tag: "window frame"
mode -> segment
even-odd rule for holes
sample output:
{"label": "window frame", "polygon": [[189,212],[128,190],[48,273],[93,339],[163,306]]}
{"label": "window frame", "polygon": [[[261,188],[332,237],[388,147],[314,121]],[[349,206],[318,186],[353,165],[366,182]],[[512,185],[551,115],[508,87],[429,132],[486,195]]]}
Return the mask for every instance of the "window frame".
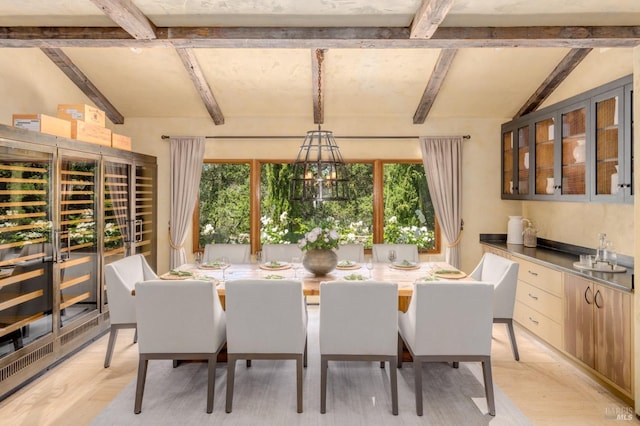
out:
{"label": "window frame", "polygon": [[[260,182],[261,165],[274,163],[285,164],[293,164],[291,159],[282,160],[274,159],[225,159],[221,160],[213,159],[205,159],[203,163],[220,164],[248,164],[250,168],[250,188],[249,192],[250,228],[249,232],[250,238],[251,253],[261,250],[260,235],[260,207],[261,203]],[[374,244],[384,242],[384,196],[383,192],[384,182],[384,164],[422,164],[422,160],[394,159],[359,159],[348,163],[373,164],[373,218],[372,223],[373,229],[372,236]],[[192,252],[203,252],[204,248],[199,246],[199,197],[198,195],[194,208],[192,223]],[[434,233],[435,237],[435,244],[433,249],[420,251],[421,253],[432,254],[441,254],[441,233],[438,221],[436,216]]]}

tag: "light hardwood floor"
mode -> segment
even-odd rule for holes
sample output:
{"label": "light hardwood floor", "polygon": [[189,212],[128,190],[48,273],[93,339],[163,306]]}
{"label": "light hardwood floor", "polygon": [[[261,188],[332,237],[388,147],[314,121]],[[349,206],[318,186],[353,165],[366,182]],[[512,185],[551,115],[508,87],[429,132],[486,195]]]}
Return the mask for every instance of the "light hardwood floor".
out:
{"label": "light hardwood floor", "polygon": [[[607,425],[620,424],[620,420],[610,417],[618,413],[633,413],[631,408],[556,352],[551,350],[521,329],[516,329],[521,358],[519,362],[514,361],[504,325],[495,325],[492,355],[494,381],[535,425]],[[137,365],[137,346],[132,344],[133,331],[125,330],[120,332],[110,369],[103,368],[108,335],[101,338],[0,403],[0,425],[86,425],[135,377]],[[625,423],[640,424],[633,415],[631,420]]]}

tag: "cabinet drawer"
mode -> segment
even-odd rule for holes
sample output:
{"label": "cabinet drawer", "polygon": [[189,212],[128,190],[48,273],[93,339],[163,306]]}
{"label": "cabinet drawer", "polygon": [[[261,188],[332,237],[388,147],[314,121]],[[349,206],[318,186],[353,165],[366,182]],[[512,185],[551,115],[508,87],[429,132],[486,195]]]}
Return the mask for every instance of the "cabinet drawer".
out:
{"label": "cabinet drawer", "polygon": [[516,299],[520,302],[543,314],[558,323],[562,323],[563,319],[563,309],[562,298],[547,292],[526,282],[519,280],[516,293]]}
{"label": "cabinet drawer", "polygon": [[549,343],[558,349],[562,349],[562,338],[563,334],[561,325],[528,306],[523,303],[517,302],[515,307],[514,318],[518,323],[526,328],[536,335]]}
{"label": "cabinet drawer", "polygon": [[519,280],[524,281],[534,286],[561,297],[563,295],[562,276],[561,272],[545,267],[535,263],[520,259],[517,260],[520,265],[518,275]]}

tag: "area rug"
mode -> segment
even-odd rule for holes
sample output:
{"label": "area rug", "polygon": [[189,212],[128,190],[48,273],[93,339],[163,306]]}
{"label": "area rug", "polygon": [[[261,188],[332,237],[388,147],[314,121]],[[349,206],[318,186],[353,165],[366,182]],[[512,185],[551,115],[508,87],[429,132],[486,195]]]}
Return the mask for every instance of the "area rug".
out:
{"label": "area rug", "polygon": [[118,396],[93,420],[92,425],[196,425],[209,424],[232,425],[426,425],[528,425],[532,424],[495,384],[496,416],[490,416],[487,411],[480,363],[461,363],[457,370],[445,363],[428,363],[423,368],[423,388],[424,414],[422,418],[416,415],[413,368],[411,363],[404,363],[398,375],[399,416],[392,415],[387,367],[383,369],[375,362],[329,362],[326,414],[320,414],[320,372],[318,342],[318,308],[310,308],[308,334],[308,367],[304,370],[303,413],[296,412],[295,361],[254,360],[251,367],[247,368],[244,362],[237,362],[232,414],[225,413],[226,379],[226,363],[219,363],[216,375],[214,410],[212,414],[206,414],[206,387],[207,369],[205,363],[185,363],[173,369],[171,361],[150,361],[141,414],[133,414],[136,380],[128,384]]}

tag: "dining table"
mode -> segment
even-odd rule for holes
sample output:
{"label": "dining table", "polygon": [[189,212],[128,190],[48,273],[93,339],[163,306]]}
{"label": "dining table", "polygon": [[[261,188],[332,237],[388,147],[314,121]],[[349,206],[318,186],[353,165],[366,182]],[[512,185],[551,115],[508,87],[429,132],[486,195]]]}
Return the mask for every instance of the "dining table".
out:
{"label": "dining table", "polygon": [[[370,270],[366,267],[366,263],[350,262],[343,266],[338,266],[328,274],[321,276],[317,276],[305,270],[301,264],[293,264],[289,262],[278,262],[271,264],[232,264],[223,271],[216,265],[209,266],[205,264],[186,264],[174,269],[173,276],[169,273],[161,275],[160,278],[184,278],[206,279],[214,281],[224,307],[225,281],[243,279],[300,279],[303,283],[303,292],[305,296],[320,296],[320,283],[325,281],[346,280],[355,282],[368,280],[394,282],[398,284],[398,309],[404,312],[407,310],[413,291],[415,282],[460,279],[469,279],[467,274],[444,262],[413,262],[406,264],[387,262],[374,262]],[[177,273],[184,273],[183,277],[174,274]]]}

